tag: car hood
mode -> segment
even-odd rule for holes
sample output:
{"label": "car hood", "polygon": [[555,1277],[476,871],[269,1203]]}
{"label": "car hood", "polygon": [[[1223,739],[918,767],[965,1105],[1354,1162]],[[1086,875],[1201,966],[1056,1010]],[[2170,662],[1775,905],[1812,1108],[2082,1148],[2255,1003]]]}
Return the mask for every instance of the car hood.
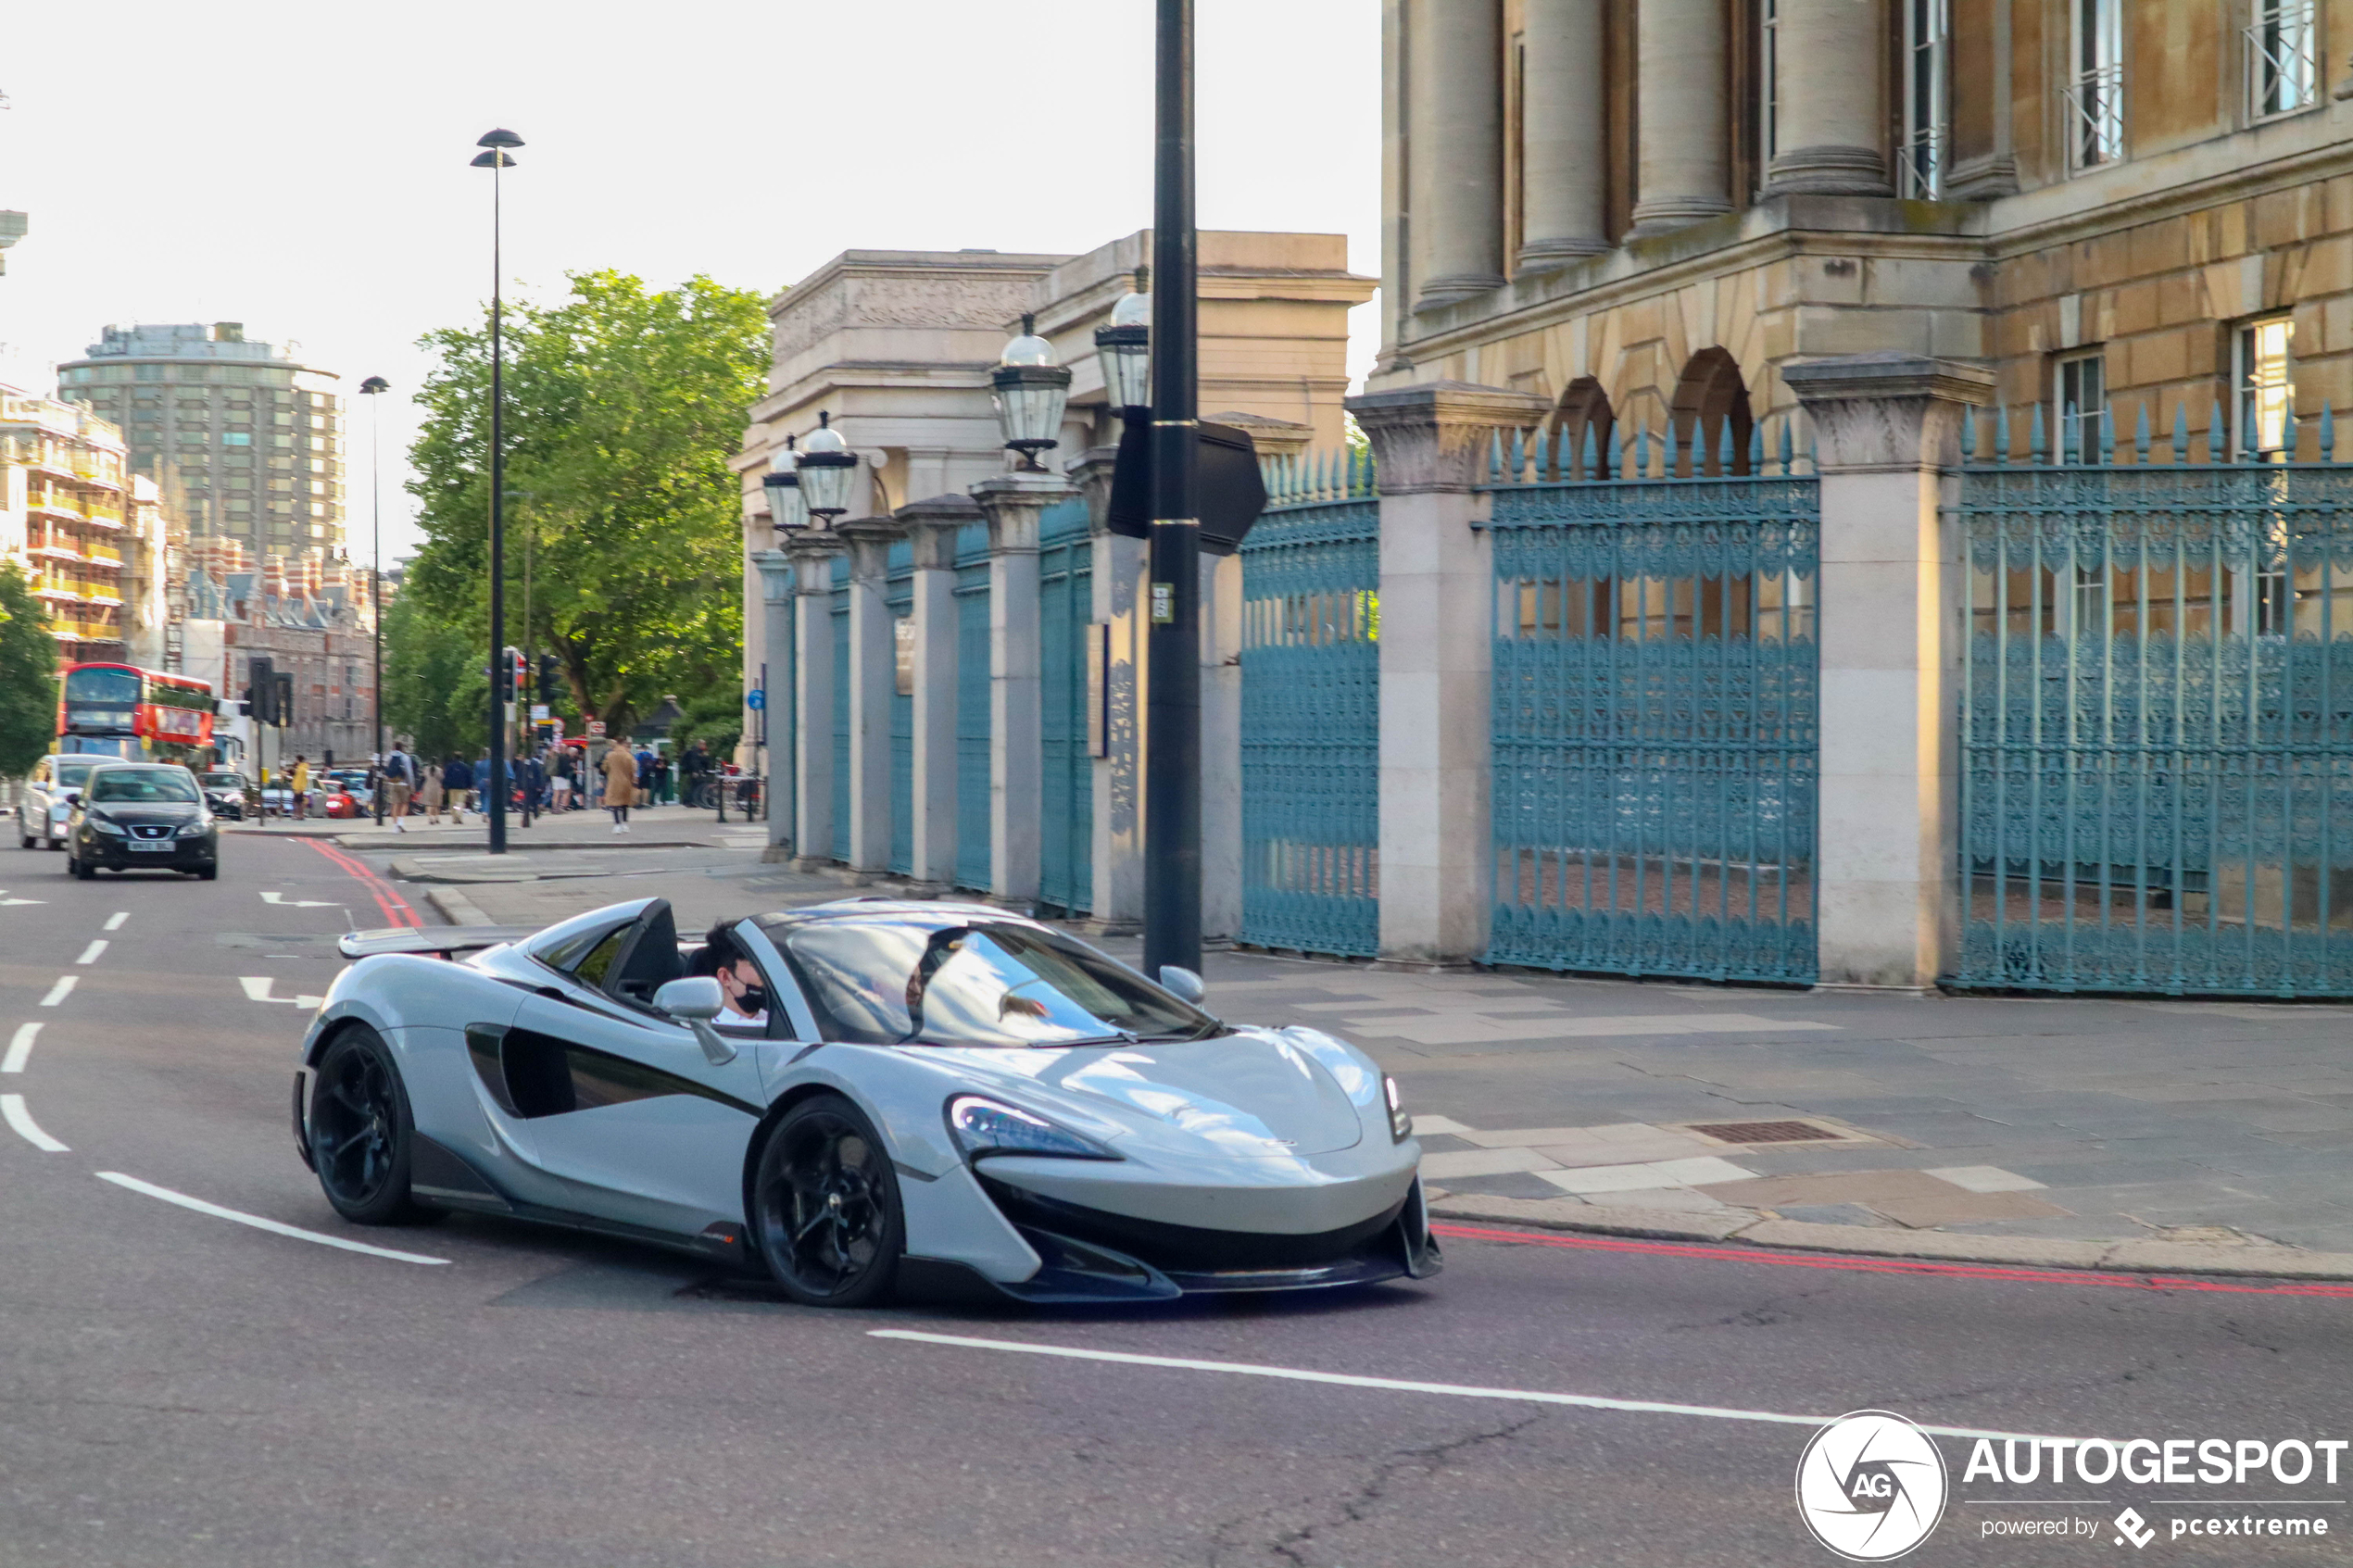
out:
{"label": "car hood", "polygon": [[198,804],[128,803],[120,805],[101,803],[90,808],[87,814],[94,819],[107,821],[125,826],[146,824],[181,824],[195,819],[201,814]]}
{"label": "car hood", "polygon": [[1363,1138],[1365,1123],[1355,1105],[1316,1055],[1278,1033],[1246,1028],[1224,1036],[1200,1041],[1058,1048],[911,1047],[937,1065],[953,1064],[976,1093],[997,1088],[1014,1103],[1055,1118],[1077,1132],[1109,1142],[1182,1154],[1221,1153],[1230,1157],[1306,1156],[1351,1148]]}

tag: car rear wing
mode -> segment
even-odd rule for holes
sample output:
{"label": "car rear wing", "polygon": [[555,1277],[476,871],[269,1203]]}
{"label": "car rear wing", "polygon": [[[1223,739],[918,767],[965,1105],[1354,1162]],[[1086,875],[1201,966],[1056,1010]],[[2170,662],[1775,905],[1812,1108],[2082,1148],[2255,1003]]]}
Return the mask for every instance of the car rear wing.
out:
{"label": "car rear wing", "polygon": [[395,927],[348,932],[338,938],[338,950],[345,959],[353,960],[383,954],[430,954],[447,959],[459,953],[479,950],[524,939],[545,928],[536,926],[453,925],[422,928]]}

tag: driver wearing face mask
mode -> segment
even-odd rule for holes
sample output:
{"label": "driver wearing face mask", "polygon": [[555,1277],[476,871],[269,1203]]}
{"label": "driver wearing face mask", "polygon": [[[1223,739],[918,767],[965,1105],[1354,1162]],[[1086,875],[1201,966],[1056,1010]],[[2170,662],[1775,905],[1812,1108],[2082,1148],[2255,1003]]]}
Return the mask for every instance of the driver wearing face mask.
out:
{"label": "driver wearing face mask", "polygon": [[729,926],[713,927],[707,939],[702,960],[721,985],[725,1009],[718,1022],[723,1025],[744,1027],[764,1027],[768,1021],[770,1000],[763,978],[756,963],[736,940]]}

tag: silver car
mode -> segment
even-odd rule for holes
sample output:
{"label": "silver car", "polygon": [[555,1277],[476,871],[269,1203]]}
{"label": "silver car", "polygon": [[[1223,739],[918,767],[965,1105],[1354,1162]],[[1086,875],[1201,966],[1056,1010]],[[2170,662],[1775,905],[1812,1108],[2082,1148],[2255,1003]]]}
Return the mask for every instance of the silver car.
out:
{"label": "silver car", "polygon": [[680,941],[667,900],[622,903],[537,931],[455,927],[347,935],[346,969],[308,1033],[294,1093],[295,1139],[333,1208],[359,1223],[400,1223],[455,1210],[522,1217],[645,1240],[769,1273],[791,1298],[812,1305],[868,1305],[910,1273],[958,1270],[1028,1302],[1100,1302],[1363,1284],[1438,1272],[1418,1178],[1419,1150],[1392,1082],[1357,1047],[1317,1030],[1227,1024],[1201,1010],[1199,977],[1171,969],[1159,984],[1052,928],[984,905],[857,899],[724,922],[698,940]]}
{"label": "silver car", "polygon": [[39,759],[20,787],[18,806],[20,848],[62,848],[66,844],[70,806],[67,796],[80,792],[93,765],[120,759],[111,757],[84,754],[51,754]]}

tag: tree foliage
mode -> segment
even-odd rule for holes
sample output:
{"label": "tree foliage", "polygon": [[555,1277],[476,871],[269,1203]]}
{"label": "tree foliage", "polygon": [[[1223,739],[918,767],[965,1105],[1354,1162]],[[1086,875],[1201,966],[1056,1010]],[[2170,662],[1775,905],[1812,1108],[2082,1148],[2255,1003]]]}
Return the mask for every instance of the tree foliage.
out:
{"label": "tree foliage", "polygon": [[[560,303],[509,307],[505,354],[508,641],[558,654],[572,695],[570,720],[602,719],[618,734],[670,691],[689,697],[740,680],[741,486],[726,462],[738,446],[749,407],[763,394],[769,347],[762,296],[696,277],[674,290],[652,292],[636,277],[600,271],[573,275]],[[411,456],[426,544],[409,570],[402,603],[414,605],[403,636],[422,639],[427,621],[482,647],[486,663],[489,352],[484,326],[443,329],[422,340],[439,358],[419,396],[427,416]],[[523,621],[525,568],[531,574],[529,625]],[[403,652],[404,669],[431,662]]]}
{"label": "tree foliage", "polygon": [[384,616],[385,665],[383,700],[387,736],[411,739],[420,756],[437,760],[458,752],[471,759],[484,742],[488,693],[484,646],[460,626],[434,617],[415,596],[403,593],[386,608]]}
{"label": "tree foliage", "polygon": [[22,571],[12,563],[0,563],[0,772],[11,777],[22,775],[53,746],[57,733],[58,646],[48,631],[45,617]]}

